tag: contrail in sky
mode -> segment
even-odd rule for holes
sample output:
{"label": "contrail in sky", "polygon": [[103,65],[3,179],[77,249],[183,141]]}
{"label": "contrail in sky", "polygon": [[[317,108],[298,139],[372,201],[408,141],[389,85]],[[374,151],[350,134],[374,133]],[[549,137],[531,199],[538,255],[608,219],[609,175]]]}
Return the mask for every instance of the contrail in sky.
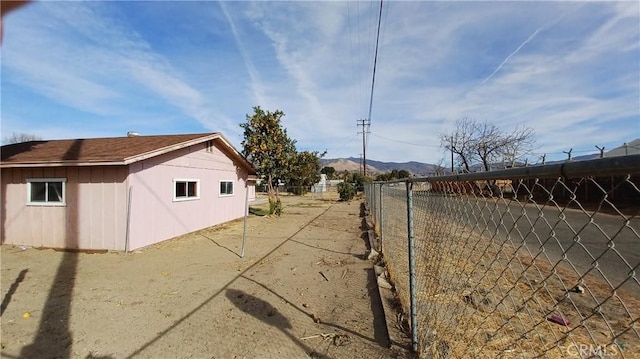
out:
{"label": "contrail in sky", "polygon": [[255,67],[251,61],[244,45],[237,30],[235,23],[229,13],[224,3],[225,2],[218,2],[219,5],[228,22],[237,45],[242,59],[244,63],[248,73],[251,79],[253,92],[255,97],[259,104],[263,104],[263,98],[262,93],[258,87],[259,81],[259,76],[257,71]]}
{"label": "contrail in sky", "polygon": [[543,25],[538,28],[524,41],[511,53],[507,56],[497,68],[478,85],[473,89],[475,90],[484,85],[488,81],[495,76],[496,73],[500,71],[505,64],[515,55],[527,44],[535,38],[540,32],[545,30],[555,24],[563,18],[568,12],[563,12],[554,20]]}
{"label": "contrail in sky", "polygon": [[552,24],[550,23],[542,26],[537,29],[523,42],[510,54],[506,57],[500,65],[488,76],[477,86],[479,87],[483,85],[495,75],[510,59],[512,57],[519,52],[519,50],[536,37],[538,33],[544,30]]}

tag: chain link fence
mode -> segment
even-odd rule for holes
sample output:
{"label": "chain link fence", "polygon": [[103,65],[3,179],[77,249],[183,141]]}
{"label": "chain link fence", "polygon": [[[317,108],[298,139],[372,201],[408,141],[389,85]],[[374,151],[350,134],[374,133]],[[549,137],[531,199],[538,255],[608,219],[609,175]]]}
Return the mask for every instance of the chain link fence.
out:
{"label": "chain link fence", "polygon": [[603,357],[640,358],[640,154],[618,157],[477,173],[368,184],[365,189],[366,200],[387,270],[410,325],[413,348],[424,358],[524,357],[577,358]]}

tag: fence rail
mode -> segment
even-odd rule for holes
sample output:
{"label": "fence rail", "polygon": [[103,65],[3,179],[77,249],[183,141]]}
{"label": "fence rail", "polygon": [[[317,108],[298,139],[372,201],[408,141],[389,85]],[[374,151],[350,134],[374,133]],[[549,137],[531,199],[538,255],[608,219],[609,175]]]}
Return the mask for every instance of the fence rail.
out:
{"label": "fence rail", "polygon": [[366,199],[387,268],[405,312],[409,315],[413,348],[424,358],[471,357],[583,357],[640,358],[640,154],[618,157],[488,172],[371,183],[365,187]]}

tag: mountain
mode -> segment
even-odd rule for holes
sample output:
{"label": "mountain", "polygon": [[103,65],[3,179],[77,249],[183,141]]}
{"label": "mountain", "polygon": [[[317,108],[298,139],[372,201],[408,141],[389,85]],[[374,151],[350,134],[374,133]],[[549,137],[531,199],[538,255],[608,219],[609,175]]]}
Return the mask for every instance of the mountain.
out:
{"label": "mountain", "polygon": [[[435,173],[435,165],[431,164],[413,161],[400,163],[396,162],[385,162],[367,159],[367,173],[374,175],[389,172],[393,170],[405,170],[415,176],[429,176]],[[323,159],[320,160],[322,167],[328,166],[333,168],[338,172],[348,171],[351,172],[357,172],[361,171],[361,158],[349,157],[351,158]],[[611,157],[629,154],[640,153],[640,138],[624,144],[609,151],[604,153],[604,157]],[[596,153],[572,157],[573,161],[587,160],[600,157],[600,153]],[[480,164],[476,164],[469,169],[473,172],[482,171]],[[492,169],[502,169],[504,166],[503,162],[492,165]],[[563,162],[567,160],[558,160],[556,161],[548,161],[547,164]],[[517,163],[516,167],[524,166],[524,163]],[[445,169],[446,172],[450,173],[449,169]]]}
{"label": "mountain", "polygon": [[[605,158],[621,156],[635,154],[640,154],[640,137],[629,142],[625,142],[624,144],[613,149],[603,153]],[[587,154],[589,155],[576,156],[572,157],[572,161],[576,161],[594,159],[601,157],[599,153]],[[566,160],[559,160],[548,162],[548,164],[553,163],[558,163],[567,161]]]}
{"label": "mountain", "polygon": [[[395,162],[385,162],[367,159],[367,173],[374,174],[389,172],[395,169],[398,170],[405,170],[414,175],[419,176],[425,176],[433,173],[435,165],[413,161],[401,163]],[[327,166],[332,167],[338,172],[346,171],[353,172],[357,172],[361,170],[361,158],[352,158],[325,159],[321,159],[321,166],[323,167]]]}

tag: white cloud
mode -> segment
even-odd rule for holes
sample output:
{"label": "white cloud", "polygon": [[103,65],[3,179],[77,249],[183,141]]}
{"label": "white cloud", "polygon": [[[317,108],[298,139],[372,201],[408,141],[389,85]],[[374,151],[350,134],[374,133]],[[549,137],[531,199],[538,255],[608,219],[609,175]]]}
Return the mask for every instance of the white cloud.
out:
{"label": "white cloud", "polygon": [[[14,80],[58,102],[81,111],[104,116],[118,114],[126,118],[127,109],[115,108],[114,103],[125,101],[127,97],[143,97],[152,94],[181,110],[187,118],[194,119],[210,130],[214,130],[221,121],[228,123],[223,127],[230,127],[229,120],[226,116],[211,109],[201,92],[187,83],[180,72],[171,66],[168,60],[153,51],[151,46],[133,29],[111,17],[109,12],[103,8],[102,3],[75,3],[64,6],[46,3],[42,5],[40,16],[53,20],[46,25],[40,24],[35,27],[22,22],[22,35],[17,39],[25,45],[20,47],[7,44],[8,52],[4,53],[3,64],[20,76]],[[46,50],[46,58],[41,55]]]}
{"label": "white cloud", "polygon": [[[240,134],[239,124],[255,105],[286,112],[283,122],[301,149],[329,150],[329,156],[358,156],[362,151],[356,121],[367,116],[378,5],[374,2],[261,2],[189,3],[189,12],[173,14],[181,7],[163,8],[164,2],[136,3],[91,2],[77,3],[34,4],[8,21],[3,53],[3,85],[18,86],[75,110],[78,116],[116,119],[113,125],[126,126],[127,120],[164,132],[207,129],[224,132],[237,145]],[[429,2],[385,2],[369,141],[368,157],[383,160],[437,160],[440,156],[438,135],[457,119],[467,117],[491,121],[507,129],[523,123],[534,128],[542,152],[620,143],[640,136],[640,61],[637,54],[640,48],[640,4],[636,2],[586,3],[554,2]],[[197,26],[175,26],[170,38],[160,37],[166,29],[153,28],[164,19],[150,17],[169,12],[178,21],[184,17]],[[3,105],[3,115],[13,116],[11,106]],[[131,9],[150,9],[142,15]],[[11,28],[20,30],[9,37]]]}

